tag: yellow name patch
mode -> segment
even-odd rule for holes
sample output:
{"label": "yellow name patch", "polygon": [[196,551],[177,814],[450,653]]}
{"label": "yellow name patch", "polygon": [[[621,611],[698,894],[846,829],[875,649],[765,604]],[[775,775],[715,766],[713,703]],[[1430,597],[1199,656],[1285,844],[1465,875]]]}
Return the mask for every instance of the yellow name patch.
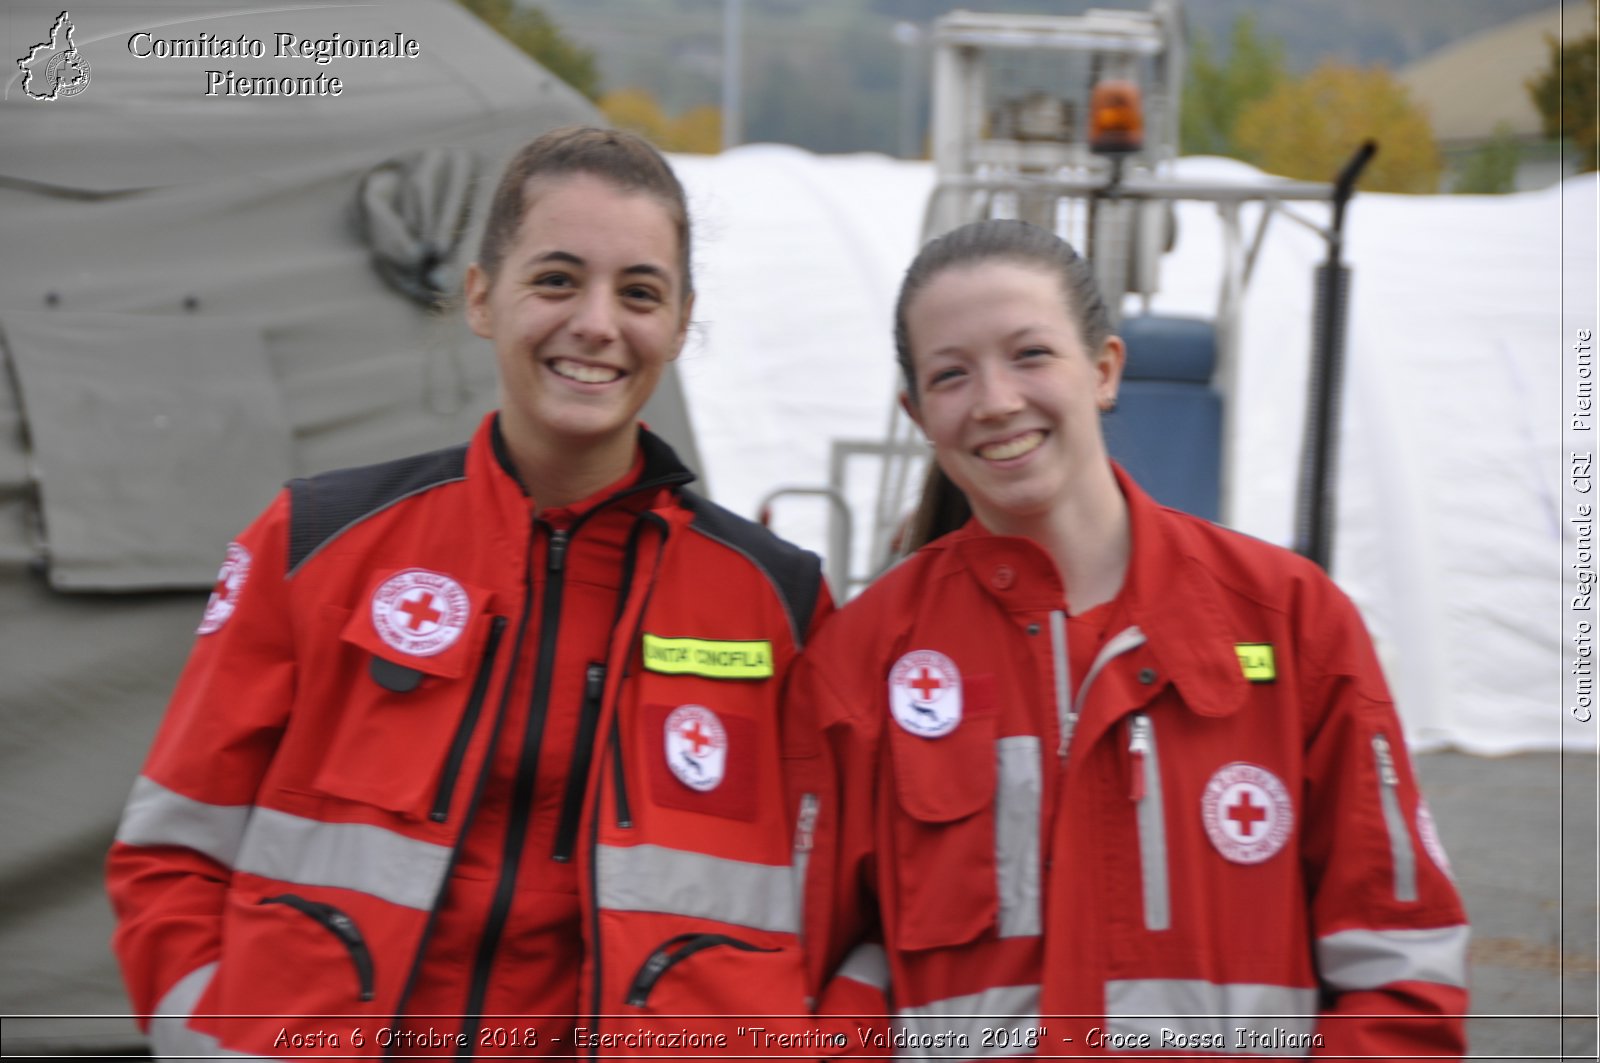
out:
{"label": "yellow name patch", "polygon": [[645,633],[643,637],[643,663],[647,670],[665,674],[690,674],[722,679],[764,679],[774,675],[771,643],[765,640],[723,641],[688,638],[665,638]]}
{"label": "yellow name patch", "polygon": [[1255,643],[1236,644],[1235,649],[1244,677],[1251,682],[1269,682],[1275,680],[1276,674],[1274,649],[1271,644]]}

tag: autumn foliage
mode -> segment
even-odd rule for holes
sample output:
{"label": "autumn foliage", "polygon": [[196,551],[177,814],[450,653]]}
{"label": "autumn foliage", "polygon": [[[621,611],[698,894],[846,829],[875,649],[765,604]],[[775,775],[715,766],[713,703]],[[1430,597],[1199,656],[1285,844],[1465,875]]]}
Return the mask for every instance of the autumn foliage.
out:
{"label": "autumn foliage", "polygon": [[1410,101],[1407,91],[1384,67],[1362,68],[1328,62],[1302,77],[1287,79],[1240,113],[1233,135],[1241,156],[1270,172],[1297,179],[1329,181],[1365,139],[1377,140],[1380,150],[1360,181],[1365,190],[1424,194],[1437,192],[1443,165],[1426,112]]}

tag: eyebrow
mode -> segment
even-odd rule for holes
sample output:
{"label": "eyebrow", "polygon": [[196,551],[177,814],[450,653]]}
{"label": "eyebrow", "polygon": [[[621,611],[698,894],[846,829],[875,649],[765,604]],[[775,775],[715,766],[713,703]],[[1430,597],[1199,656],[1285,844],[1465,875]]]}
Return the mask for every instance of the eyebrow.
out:
{"label": "eyebrow", "polygon": [[[1026,324],[1003,337],[1002,341],[1007,344],[1014,343],[1030,333],[1047,331],[1044,325],[1033,324]],[[959,357],[967,353],[967,348],[958,344],[951,344],[928,353],[927,358],[943,356]]]}
{"label": "eyebrow", "polygon": [[[553,250],[530,259],[527,265],[532,266],[552,262],[561,262],[580,267],[588,266],[586,261],[579,256],[567,251]],[[625,267],[621,272],[627,275],[644,275],[656,277],[667,283],[671,283],[671,277],[665,269],[649,263],[640,263]]]}

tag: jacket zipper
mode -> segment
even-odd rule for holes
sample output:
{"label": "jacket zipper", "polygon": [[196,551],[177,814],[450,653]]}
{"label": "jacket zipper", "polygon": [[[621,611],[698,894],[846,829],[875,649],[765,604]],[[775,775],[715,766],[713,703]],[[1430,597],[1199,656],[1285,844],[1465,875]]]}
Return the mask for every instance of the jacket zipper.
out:
{"label": "jacket zipper", "polygon": [[570,531],[554,529],[550,530],[545,570],[546,580],[542,593],[539,641],[534,667],[534,687],[513,787],[510,814],[502,855],[499,876],[476,956],[466,1000],[463,1042],[457,1056],[465,1059],[473,1054],[493,963],[515,893],[515,886],[531,817],[533,795],[552,678],[565,573],[564,564]]}
{"label": "jacket zipper", "polygon": [[793,848],[792,869],[796,884],[796,935],[803,935],[806,893],[806,881],[810,856],[814,843],[815,828],[820,809],[820,799],[816,794],[806,793],[801,796],[798,808]]}
{"label": "jacket zipper", "polygon": [[311,901],[296,894],[282,894],[261,899],[258,904],[284,904],[308,916],[335,936],[346,948],[355,967],[359,985],[359,999],[365,1003],[374,999],[374,968],[370,951],[358,927],[348,915],[332,905]]}
{"label": "jacket zipper", "polygon": [[1066,614],[1061,610],[1050,614],[1056,697],[1060,724],[1059,758],[1066,759],[1072,738],[1092,683],[1113,659],[1143,645],[1148,639],[1137,626],[1128,627],[1106,642],[1101,648],[1075,692],[1070,687],[1070,662],[1066,638]]}
{"label": "jacket zipper", "polygon": [[1394,872],[1394,894],[1397,901],[1412,902],[1417,900],[1415,857],[1410,835],[1401,808],[1398,790],[1399,780],[1390,743],[1382,732],[1373,735],[1372,742],[1378,774],[1380,806],[1389,838]]}
{"label": "jacket zipper", "polygon": [[586,668],[584,692],[563,804],[551,859],[562,862],[570,861],[574,847],[592,760],[605,680],[605,665],[591,661]]}
{"label": "jacket zipper", "polygon": [[758,946],[728,935],[702,932],[681,934],[667,940],[648,957],[637,972],[626,994],[625,1004],[635,1007],[644,1007],[653,988],[664,974],[679,963],[708,948],[726,946],[749,952],[778,952],[779,948]]}
{"label": "jacket zipper", "polygon": [[[589,943],[591,950],[593,1002],[591,1018],[597,1025],[605,1013],[603,1006],[604,995],[603,940],[600,915],[598,857],[600,826],[600,815],[591,816],[589,837],[590,857],[588,871],[592,902],[589,915],[591,932]],[[613,755],[613,772],[617,827],[631,830],[633,823],[628,798],[625,773],[625,754],[622,741],[619,710],[612,716],[610,742]],[[633,536],[642,532],[645,522],[656,526],[661,534],[660,551],[664,551],[669,532],[667,522],[657,515],[645,511],[630,537],[627,586],[621,591],[625,596],[631,584],[637,543]],[[655,572],[659,571],[660,552],[640,603],[637,622],[629,633],[626,645],[631,646],[638,637],[654,588]],[[598,1058],[600,1042],[596,1038],[590,1045],[589,1058]],[[619,627],[626,605],[626,598],[620,601],[615,627]],[[625,664],[623,678],[629,674]]]}
{"label": "jacket zipper", "polygon": [[492,678],[497,652],[508,619],[502,616],[494,616],[479,668],[463,715],[444,767],[430,816],[434,822],[444,822],[447,818],[454,790],[467,749],[475,729]]}
{"label": "jacket zipper", "polygon": [[1145,929],[1155,931],[1170,929],[1170,913],[1168,861],[1160,769],[1153,725],[1147,714],[1140,712],[1129,717],[1128,728],[1130,763],[1130,800],[1135,801]]}

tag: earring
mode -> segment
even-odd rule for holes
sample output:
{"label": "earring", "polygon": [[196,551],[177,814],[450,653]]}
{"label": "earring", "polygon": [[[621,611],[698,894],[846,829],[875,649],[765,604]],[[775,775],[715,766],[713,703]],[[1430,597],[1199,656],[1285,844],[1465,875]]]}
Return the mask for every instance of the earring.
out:
{"label": "earring", "polygon": [[1117,397],[1114,395],[1109,398],[1101,401],[1098,408],[1104,413],[1112,413],[1116,411],[1117,407]]}

